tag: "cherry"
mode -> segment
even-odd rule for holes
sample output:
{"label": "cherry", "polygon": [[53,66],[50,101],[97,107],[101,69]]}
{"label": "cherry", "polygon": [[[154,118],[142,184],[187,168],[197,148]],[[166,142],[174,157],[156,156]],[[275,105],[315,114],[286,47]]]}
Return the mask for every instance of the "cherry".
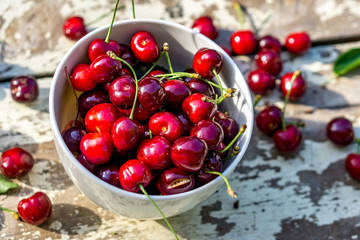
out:
{"label": "cherry", "polygon": [[[300,75],[296,77],[292,85],[291,93],[290,94],[289,99],[293,101],[295,101],[300,100],[305,93],[307,88],[307,84],[305,80],[302,76],[303,75]],[[286,73],[281,79],[280,88],[283,95],[285,97],[291,86],[291,80],[293,73],[294,72],[289,72],[291,73]]]}
{"label": "cherry", "polygon": [[273,50],[263,49],[264,50],[260,50],[255,56],[255,59],[257,67],[266,71],[275,76],[279,74],[282,70],[282,61],[279,55],[274,51]]}
{"label": "cherry", "polygon": [[80,142],[82,138],[86,133],[86,131],[82,128],[78,127],[74,126],[76,127],[71,127],[66,130],[62,133],[62,137],[66,145],[70,151],[74,154],[79,154],[80,152]]}
{"label": "cherry", "polygon": [[182,169],[177,167],[173,167],[173,168],[168,169],[161,174],[157,181],[156,186],[159,191],[164,195],[168,195],[177,194],[185,192],[192,190],[195,186],[195,178],[193,174]]}
{"label": "cherry", "polygon": [[120,116],[118,111],[116,107],[110,103],[100,103],[91,108],[86,115],[85,120],[85,125],[87,132],[110,132],[114,123]]}
{"label": "cherry", "polygon": [[131,49],[133,52],[136,58],[137,59],[141,62],[146,63],[152,63],[158,59],[160,55],[160,49],[155,39],[151,33],[146,31],[141,31],[139,32],[138,32],[132,37],[131,42]]}
{"label": "cherry", "polygon": [[95,80],[92,77],[91,70],[90,72],[90,67],[88,64],[80,63],[73,68],[72,73],[70,80],[72,86],[75,90],[80,91],[89,91],[95,88],[97,84]]}
{"label": "cherry", "polygon": [[119,180],[119,171],[120,167],[116,165],[112,164],[107,164],[102,166],[101,166],[97,173],[97,177],[98,177],[102,180],[116,187],[121,187]]}
{"label": "cherry", "polygon": [[177,139],[172,146],[170,156],[173,163],[178,167],[186,171],[191,172],[196,172],[200,170],[203,164],[205,159],[208,152],[208,149],[205,141],[196,137],[190,136],[186,136]]}
{"label": "cherry", "polygon": [[223,163],[221,157],[220,158],[219,154],[215,153],[211,152],[213,153],[209,153],[205,160],[204,164],[200,171],[197,174],[197,179],[201,185],[208,183],[217,177],[217,175],[206,172],[205,169],[212,171],[221,172],[223,171]]}
{"label": "cherry", "polygon": [[222,152],[222,149],[223,151],[226,147],[225,143],[222,141],[221,141],[216,150],[217,153],[220,157],[222,159],[226,158],[227,154],[228,156],[228,151],[226,151]]}
{"label": "cherry", "polygon": [[353,140],[354,138],[354,130],[351,122],[347,119],[343,117],[337,117],[333,119],[327,124],[326,130],[327,136],[333,143],[343,146],[349,145]]}
{"label": "cherry", "polygon": [[242,31],[237,31],[233,33],[230,39],[230,45],[233,52],[238,55],[245,55],[254,52],[257,46],[257,40],[255,35],[252,31],[246,30],[240,30]]}
{"label": "cherry", "polygon": [[213,78],[215,75],[219,73],[222,67],[223,62],[223,58],[220,53],[219,53],[215,50],[207,48],[200,48],[195,54],[193,60],[192,66],[193,68],[202,78],[209,79]]}
{"label": "cherry", "polygon": [[132,66],[134,66],[137,62],[137,60],[132,51],[130,46],[126,44],[121,43],[119,44],[120,48],[120,53],[119,57],[127,62]]}
{"label": "cherry", "polygon": [[89,133],[85,134],[81,140],[80,144],[80,148],[81,152],[86,158],[89,162],[95,165],[98,165],[107,163],[111,158],[112,154],[114,150],[114,146],[109,132],[96,132],[94,133]]}
{"label": "cherry", "polygon": [[221,126],[217,123],[211,120],[202,120],[193,127],[191,131],[190,136],[198,137],[206,142],[209,151],[210,150],[216,150],[221,141],[223,141],[224,137],[224,134]]}
{"label": "cherry", "polygon": [[97,58],[93,60],[90,66],[90,69],[92,77],[97,83],[108,83],[110,82],[119,75],[121,74],[122,69],[122,65],[120,61],[115,60],[109,56],[105,54],[98,56]]}
{"label": "cherry", "polygon": [[[153,70],[146,75],[148,77],[157,77],[155,76],[165,74],[168,73],[162,70],[157,69]],[[161,78],[161,82],[164,83],[168,81],[168,78],[164,77],[165,78]]]}
{"label": "cherry", "polygon": [[79,96],[78,100],[79,112],[81,117],[84,118],[85,118],[87,112],[93,107],[98,104],[103,103],[107,103],[108,101],[108,94],[104,90],[98,89],[92,89],[94,90],[84,92]]}
{"label": "cherry", "polygon": [[214,116],[215,112],[217,109],[217,105],[212,102],[206,101],[210,99],[206,95],[199,93],[194,93],[185,99],[182,104],[182,108],[183,112],[187,115],[190,120],[191,121],[196,124],[202,120],[210,119]]}
{"label": "cherry", "polygon": [[302,140],[302,135],[298,128],[292,125],[288,125],[284,131],[284,129],[280,129],[275,132],[273,136],[273,141],[275,145],[278,150],[285,153],[289,153],[294,151],[299,147]]}
{"label": "cherry", "polygon": [[169,140],[172,143],[177,139],[183,135],[183,126],[181,122],[173,113],[169,112],[158,112],[153,115],[152,116],[149,121],[149,128],[154,135],[159,136],[163,136]]}
{"label": "cherry", "polygon": [[3,175],[8,178],[16,178],[24,175],[29,172],[32,168],[34,164],[34,160],[31,154],[26,151],[23,149],[18,147],[14,147],[3,152],[1,156],[0,163],[0,168]]}
{"label": "cherry", "polygon": [[105,54],[109,51],[113,52],[115,55],[120,56],[121,52],[121,50],[120,46],[116,41],[110,40],[107,43],[105,40],[101,39],[94,39],[90,44],[88,50],[88,55],[90,62],[92,62],[98,57]]}
{"label": "cherry", "polygon": [[[134,114],[133,116],[135,120],[142,122],[143,121],[150,119],[150,117],[159,109],[149,110],[144,108],[139,102],[140,101],[136,101],[136,104]],[[131,109],[122,109],[118,108],[120,115],[129,117],[131,113]]]}
{"label": "cherry", "polygon": [[221,127],[223,131],[224,135],[224,141],[228,142],[234,139],[237,134],[239,130],[239,126],[236,120],[232,118],[226,114],[221,113],[223,112],[217,111],[216,110],[214,117],[214,121],[218,123]]}
{"label": "cherry", "polygon": [[222,45],[218,45],[231,57],[232,55],[232,53],[229,48],[226,47]]}
{"label": "cherry", "polygon": [[14,100],[21,103],[28,103],[32,102],[38,97],[39,93],[38,86],[36,81],[33,77],[25,76],[19,76],[12,79],[11,78],[10,85],[11,95]]}
{"label": "cherry", "polygon": [[193,22],[192,29],[199,31],[202,34],[206,36],[212,40],[215,40],[218,36],[219,33],[214,25],[211,17],[207,16],[203,16],[198,18]]}
{"label": "cherry", "polygon": [[190,134],[190,132],[194,125],[187,117],[184,113],[177,113],[176,116],[180,121],[182,123],[184,132],[183,135],[185,135],[185,136]]}
{"label": "cherry", "polygon": [[165,100],[165,90],[164,90],[162,82],[158,79],[153,77],[146,77],[142,79],[141,79],[138,84],[138,100],[139,100],[141,104],[145,109],[152,110],[157,109],[162,106]]}
{"label": "cherry", "polygon": [[211,97],[209,98],[213,98],[215,97],[215,93],[214,89],[211,85],[206,82],[199,79],[192,78],[192,79],[188,81],[188,85],[192,93],[201,93],[205,95]]}
{"label": "cherry", "polygon": [[88,33],[88,32],[85,26],[83,18],[79,16],[74,16],[67,18],[63,24],[63,32],[66,37],[72,40],[74,40],[76,41],[80,39]]}
{"label": "cherry", "polygon": [[273,106],[269,106],[264,109],[257,115],[256,120],[256,124],[259,129],[259,130],[268,135],[273,135],[275,131],[276,131],[281,128],[282,122],[282,114],[281,110],[277,107],[272,105]]}
{"label": "cherry", "polygon": [[124,163],[120,168],[119,173],[119,177],[120,183],[123,189],[124,189],[131,192],[137,192],[141,191],[139,186],[140,184],[145,187],[149,184],[153,177],[152,176],[152,172],[149,166],[143,161],[135,159],[131,159]]}
{"label": "cherry", "polygon": [[95,165],[90,162],[86,159],[85,155],[84,155],[80,153],[77,157],[77,160],[88,170],[94,174],[96,174],[98,170],[99,166],[100,165]]}
{"label": "cherry", "polygon": [[278,54],[280,54],[282,50],[282,46],[279,40],[276,38],[270,35],[266,35],[259,40],[258,45],[260,50],[265,49],[273,50],[274,51]]}
{"label": "cherry", "polygon": [[140,160],[144,161],[151,169],[156,170],[162,170],[167,168],[171,165],[170,152],[171,148],[171,144],[169,140],[162,136],[156,136],[152,138],[144,140],[139,146],[137,150],[137,159]]}
{"label": "cherry", "polygon": [[191,95],[191,91],[187,83],[183,81],[179,80],[172,80],[165,82],[163,86],[165,93],[165,108],[173,111],[180,111],[182,102],[185,98]]}
{"label": "cherry", "polygon": [[36,192],[36,193],[29,197],[30,198],[25,198],[21,200],[18,204],[18,212],[22,220],[27,223],[34,225],[39,225],[43,223],[49,218],[50,218],[52,211],[52,205],[51,201],[47,195],[45,193],[41,192]]}
{"label": "cherry", "polygon": [[289,52],[300,55],[306,53],[311,46],[311,40],[309,36],[306,32],[294,32],[296,33],[292,33],[287,36],[285,42],[285,47]]}
{"label": "cherry", "polygon": [[115,79],[111,84],[109,88],[110,101],[117,107],[121,108],[122,109],[129,109],[132,107],[135,96],[135,90],[136,88],[134,80],[131,76],[127,75],[123,75]]}
{"label": "cherry", "polygon": [[356,138],[354,140],[356,141],[357,145],[357,152],[355,153],[351,153],[346,157],[345,162],[345,168],[346,170],[350,175],[352,177],[355,179],[360,181],[360,140]]}
{"label": "cherry", "polygon": [[115,147],[120,150],[130,150],[136,148],[144,136],[144,127],[137,121],[128,117],[120,117],[113,125],[111,132],[112,140],[114,144]]}
{"label": "cherry", "polygon": [[70,120],[64,127],[63,131],[60,133],[62,134],[68,129],[72,127],[76,127],[80,128],[85,129],[84,123],[82,121],[78,120]]}
{"label": "cherry", "polygon": [[248,76],[247,81],[249,87],[253,92],[255,94],[265,95],[269,93],[275,88],[276,84],[276,80],[274,76],[273,76],[265,70],[261,69],[257,69],[255,70],[250,72]]}

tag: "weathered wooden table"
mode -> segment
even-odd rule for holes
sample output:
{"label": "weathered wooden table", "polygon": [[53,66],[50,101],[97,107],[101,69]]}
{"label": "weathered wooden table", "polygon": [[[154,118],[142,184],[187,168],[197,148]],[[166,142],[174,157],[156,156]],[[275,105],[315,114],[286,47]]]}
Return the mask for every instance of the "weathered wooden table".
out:
{"label": "weathered wooden table", "polygon": [[[225,186],[200,205],[188,212],[170,219],[176,232],[183,239],[360,239],[360,183],[350,178],[343,166],[346,155],[356,150],[355,144],[345,147],[338,147],[328,141],[325,135],[325,127],[332,117],[345,116],[353,121],[356,135],[360,137],[360,100],[358,92],[360,88],[359,71],[334,79],[331,66],[340,53],[353,47],[360,47],[360,2],[352,0],[257,1],[242,1],[256,26],[270,15],[270,19],[263,27],[259,35],[272,34],[283,40],[288,33],[300,30],[309,31],[315,45],[306,55],[295,57],[283,52],[284,68],[283,73],[300,69],[307,80],[309,87],[305,96],[300,102],[289,104],[287,112],[287,118],[304,120],[306,127],[301,130],[305,139],[299,153],[289,156],[283,156],[274,149],[272,139],[262,134],[255,128],[251,143],[243,159],[229,180],[239,195],[238,200],[231,199],[226,195]],[[0,196],[0,205],[15,209],[19,200],[39,190],[46,192],[50,197],[54,205],[53,215],[46,223],[37,227],[17,221],[5,212],[0,212],[0,239],[173,239],[164,221],[139,221],[113,214],[95,205],[76,188],[66,174],[58,158],[53,143],[49,121],[48,106],[48,95],[52,74],[63,55],[75,43],[63,37],[61,26],[65,18],[71,15],[81,15],[88,22],[111,10],[116,1],[36,0],[1,0],[0,5],[0,101],[0,152],[17,145],[33,153],[36,163],[28,175],[15,180],[21,187]],[[151,1],[135,1],[137,18],[146,17],[169,20],[190,26],[196,17],[206,14],[214,18],[215,23],[221,31],[217,42],[226,46],[231,32],[240,28],[231,1],[207,0]],[[20,105],[11,99],[8,82],[11,78],[23,74],[36,76],[40,87],[40,95],[37,101],[30,105]],[[253,56],[234,56],[235,60],[245,76],[254,68]],[[260,102],[258,111],[266,101],[281,106],[280,92],[276,90]],[[131,1],[121,2],[126,7],[118,12],[116,20],[131,18]],[[109,23],[110,16],[92,25],[92,29]],[[251,27],[251,21],[246,18],[245,27]]]}

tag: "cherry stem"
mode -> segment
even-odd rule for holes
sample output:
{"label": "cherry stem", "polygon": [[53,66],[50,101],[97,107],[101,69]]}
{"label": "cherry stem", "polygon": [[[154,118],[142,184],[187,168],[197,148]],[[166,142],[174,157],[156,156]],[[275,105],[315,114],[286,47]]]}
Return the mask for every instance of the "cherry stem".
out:
{"label": "cherry stem", "polygon": [[268,14],[270,15],[266,15],[268,16],[261,22],[259,27],[255,29],[255,34],[258,35],[258,34],[262,29],[267,22],[271,19],[272,15],[273,14]]}
{"label": "cherry stem", "polygon": [[293,74],[291,79],[290,82],[290,88],[287,92],[284,102],[284,106],[283,107],[281,116],[282,124],[282,129],[285,130],[286,130],[286,124],[284,119],[285,117],[285,113],[286,107],[289,101],[289,99],[293,84],[295,80],[301,73],[301,71],[300,70],[296,70]]}
{"label": "cherry stem", "polygon": [[19,214],[16,212],[7,208],[1,207],[0,205],[0,209],[8,212],[17,220],[21,219]]}
{"label": "cherry stem", "polygon": [[120,58],[113,53],[112,51],[108,51],[107,54],[107,55],[116,60],[120,61],[126,65],[128,66],[128,67],[131,71],[134,77],[135,81],[135,95],[133,104],[131,112],[129,118],[132,119],[133,119],[133,115],[135,110],[136,103],[138,95],[138,80],[136,74],[136,73],[133,68],[128,62],[121,58]]}
{"label": "cherry stem", "polygon": [[[92,21],[85,24],[85,27],[88,27],[93,24],[97,22],[106,17],[112,13],[113,13],[113,10],[109,12],[105,14],[104,14],[97,18],[93,20]],[[118,10],[124,9],[125,7],[125,5],[123,5],[119,7],[115,10],[117,11]]]}
{"label": "cherry stem", "polygon": [[262,96],[258,94],[258,95],[255,96],[253,105],[254,111],[255,109],[255,108],[258,104],[260,101],[262,97]]}
{"label": "cherry stem", "polygon": [[71,87],[74,94],[76,100],[76,104],[77,112],[74,122],[72,124],[73,127],[77,126],[76,125],[77,120],[79,116],[79,104],[77,95],[75,90],[71,83],[69,75],[68,76],[67,65],[66,67],[65,65],[64,70],[67,80]]}
{"label": "cherry stem", "polygon": [[170,59],[169,54],[169,45],[166,41],[163,45],[163,51],[165,52],[169,68],[171,73],[174,73]]}
{"label": "cherry stem", "polygon": [[153,137],[152,132],[149,128],[149,136],[151,140]]}
{"label": "cherry stem", "polygon": [[227,157],[222,160],[225,161],[226,161],[230,159],[234,156],[238,155],[240,149],[239,146],[235,146],[232,151],[230,155],[230,156]]}
{"label": "cherry stem", "polygon": [[135,14],[135,7],[134,0],[132,0],[132,9],[133,15],[133,19],[136,19]]}
{"label": "cherry stem", "polygon": [[215,174],[221,176],[225,182],[227,186],[227,193],[231,196],[229,197],[236,198],[237,198],[237,194],[231,187],[229,182],[225,176],[221,173],[216,171],[210,171],[209,169],[205,169],[204,172],[206,173]]}
{"label": "cherry stem", "polygon": [[357,154],[360,154],[360,139],[358,138],[354,138],[354,140],[357,144]]}
{"label": "cherry stem", "polygon": [[213,68],[212,71],[214,75],[215,75],[220,87],[221,91],[221,97],[224,93],[223,92],[224,90],[222,86],[222,84],[217,72],[215,68]]}
{"label": "cherry stem", "polygon": [[166,53],[167,52],[163,51],[162,52],[159,57],[148,70],[139,80],[139,81],[148,75],[156,66],[160,60]]}
{"label": "cherry stem", "polygon": [[240,129],[238,133],[233,139],[225,148],[220,151],[217,152],[219,153],[223,153],[227,151],[236,141],[242,134],[243,133],[244,133],[247,127],[247,125],[245,124],[243,124]]}
{"label": "cherry stem", "polygon": [[114,11],[113,10],[113,15],[111,23],[109,28],[108,31],[105,41],[107,43],[109,43],[110,36],[112,29],[115,18],[116,12],[118,7],[119,1],[120,0],[117,0]]}
{"label": "cherry stem", "polygon": [[172,227],[170,223],[159,207],[157,205],[152,199],[147,192],[142,184],[140,184],[138,185],[143,194],[146,195],[150,202],[152,203],[162,216],[165,221],[172,232],[177,240],[179,240],[179,239],[177,235]]}
{"label": "cherry stem", "polygon": [[235,3],[233,4],[235,9],[237,13],[238,19],[242,30],[243,28],[244,30],[244,17],[241,5],[237,2],[233,2]]}

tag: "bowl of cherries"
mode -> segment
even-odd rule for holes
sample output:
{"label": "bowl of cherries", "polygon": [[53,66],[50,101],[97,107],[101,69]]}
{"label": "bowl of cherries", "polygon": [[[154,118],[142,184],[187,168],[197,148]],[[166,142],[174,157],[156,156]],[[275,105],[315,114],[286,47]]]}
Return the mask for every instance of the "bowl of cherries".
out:
{"label": "bowl of cherries", "polygon": [[[51,124],[57,153],[67,173],[74,183],[87,197],[100,206],[111,211],[131,218],[142,219],[156,219],[177,215],[189,210],[206,199],[224,184],[223,178],[229,177],[236,167],[245,153],[251,137],[254,120],[251,96],[244,77],[232,59],[214,42],[200,33],[179,24],[161,20],[149,19],[135,19],[120,21],[93,31],[83,37],[69,50],[60,63],[54,75],[50,91],[49,106]],[[236,195],[229,189],[229,195]]]}

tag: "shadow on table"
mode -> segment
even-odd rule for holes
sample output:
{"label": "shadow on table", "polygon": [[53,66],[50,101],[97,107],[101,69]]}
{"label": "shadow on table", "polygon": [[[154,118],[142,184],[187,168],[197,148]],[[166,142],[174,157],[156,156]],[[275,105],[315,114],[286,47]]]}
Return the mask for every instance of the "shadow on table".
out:
{"label": "shadow on table", "polygon": [[[33,137],[18,131],[14,129],[10,130],[0,130],[0,152],[3,152],[8,149],[18,146],[23,148],[31,153],[35,153],[38,149],[38,145]],[[0,127],[1,129],[1,125],[0,123]],[[26,143],[24,144],[21,143]]]}

